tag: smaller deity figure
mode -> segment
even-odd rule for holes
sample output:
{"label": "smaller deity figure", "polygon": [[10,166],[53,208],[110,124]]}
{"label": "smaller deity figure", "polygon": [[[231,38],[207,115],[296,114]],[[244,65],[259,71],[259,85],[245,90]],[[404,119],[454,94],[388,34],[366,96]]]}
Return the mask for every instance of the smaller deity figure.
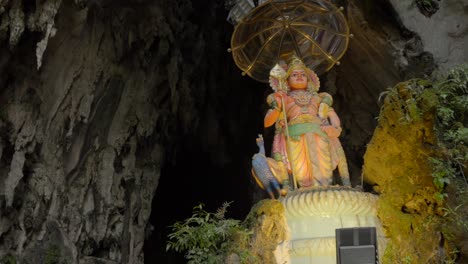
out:
{"label": "smaller deity figure", "polygon": [[327,103],[323,103],[319,109],[319,116],[322,121],[321,129],[329,135],[331,151],[333,165],[331,166],[334,168],[338,168],[339,174],[341,178],[343,186],[350,186],[350,180],[348,167],[346,157],[343,149],[339,139],[342,129],[340,120],[338,116],[332,107],[332,97],[328,96],[323,99],[323,101],[327,101]]}

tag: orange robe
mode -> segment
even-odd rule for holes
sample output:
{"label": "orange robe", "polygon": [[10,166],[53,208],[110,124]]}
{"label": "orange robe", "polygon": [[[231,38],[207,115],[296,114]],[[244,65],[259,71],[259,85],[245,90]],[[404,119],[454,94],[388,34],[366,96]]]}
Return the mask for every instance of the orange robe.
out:
{"label": "orange robe", "polygon": [[[322,121],[318,116],[318,108],[322,98],[316,93],[303,90],[298,91],[291,91],[283,98],[287,120],[287,126],[277,126],[277,132],[274,138],[272,152],[272,156],[277,160],[281,160],[286,164],[288,169],[294,176],[299,187],[306,187],[332,184],[333,165],[330,140],[328,136],[321,128]],[[283,103],[275,97],[276,104],[274,106],[277,111],[283,111]],[[286,143],[286,134],[289,133],[289,139]],[[278,118],[281,120],[284,115],[280,114]],[[268,101],[272,101],[271,97]]]}

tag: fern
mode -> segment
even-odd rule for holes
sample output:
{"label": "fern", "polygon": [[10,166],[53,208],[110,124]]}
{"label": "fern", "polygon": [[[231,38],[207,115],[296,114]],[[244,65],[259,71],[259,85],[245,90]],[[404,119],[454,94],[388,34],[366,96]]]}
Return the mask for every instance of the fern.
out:
{"label": "fern", "polygon": [[246,264],[250,257],[246,249],[235,249],[231,247],[231,242],[236,239],[249,240],[252,233],[241,225],[239,220],[225,218],[225,213],[232,202],[226,202],[214,213],[207,212],[203,208],[203,204],[194,207],[192,216],[171,226],[173,232],[168,235],[169,240],[166,247],[166,251],[173,250],[180,252],[185,252],[185,257],[190,264],[208,263],[206,264],[222,263],[227,254],[232,253],[237,253]]}

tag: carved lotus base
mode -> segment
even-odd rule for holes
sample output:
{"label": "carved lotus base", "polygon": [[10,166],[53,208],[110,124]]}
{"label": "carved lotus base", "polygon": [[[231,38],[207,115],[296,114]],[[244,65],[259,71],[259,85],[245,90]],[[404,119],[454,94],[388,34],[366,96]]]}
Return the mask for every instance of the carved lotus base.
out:
{"label": "carved lotus base", "polygon": [[280,200],[285,208],[285,215],[289,231],[289,239],[280,243],[275,251],[275,256],[278,263],[299,264],[301,263],[336,264],[336,249],[335,230],[340,228],[359,227],[376,227],[379,256],[385,247],[385,238],[382,231],[381,225],[376,213],[376,208],[378,196],[353,189],[340,187],[328,187],[326,188],[315,188],[293,192]]}

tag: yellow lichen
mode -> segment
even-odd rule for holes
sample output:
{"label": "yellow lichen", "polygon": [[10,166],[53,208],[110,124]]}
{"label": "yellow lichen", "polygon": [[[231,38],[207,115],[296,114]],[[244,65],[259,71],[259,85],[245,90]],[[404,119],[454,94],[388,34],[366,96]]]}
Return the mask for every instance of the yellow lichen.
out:
{"label": "yellow lichen", "polygon": [[379,117],[379,124],[367,149],[364,159],[363,177],[365,181],[373,185],[375,190],[380,194],[378,209],[378,214],[389,241],[382,263],[438,263],[439,259],[438,252],[441,236],[438,230],[440,224],[437,216],[441,214],[441,204],[433,197],[437,190],[433,185],[432,168],[427,158],[434,155],[435,148],[434,117],[434,96],[428,92],[424,92],[424,96],[420,98],[421,92],[414,89],[416,84],[411,80],[398,85],[388,93]]}
{"label": "yellow lichen", "polygon": [[287,230],[287,226],[285,218],[283,205],[277,200],[266,199],[257,203],[251,210],[245,221],[246,225],[252,230],[254,235],[251,241],[251,254],[258,257],[261,261],[260,263],[275,263],[276,261],[273,253],[277,246],[280,242],[286,240]]}

